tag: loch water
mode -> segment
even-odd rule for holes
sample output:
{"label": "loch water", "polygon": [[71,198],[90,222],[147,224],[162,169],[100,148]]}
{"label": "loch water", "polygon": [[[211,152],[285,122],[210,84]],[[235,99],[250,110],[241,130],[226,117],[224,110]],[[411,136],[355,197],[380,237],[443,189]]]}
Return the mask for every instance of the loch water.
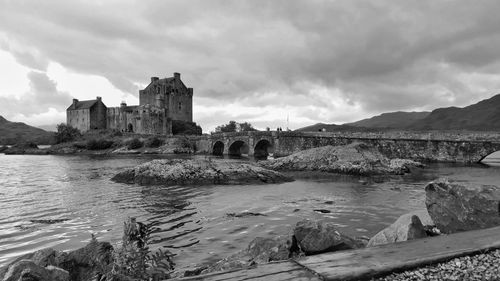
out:
{"label": "loch water", "polygon": [[[281,184],[255,185],[176,186],[172,187],[131,185],[113,182],[109,179],[120,170],[157,158],[175,156],[121,156],[107,157],[99,156],[7,155],[0,154],[0,267],[22,254],[49,247],[61,250],[69,250],[81,247],[89,241],[92,233],[101,241],[117,243],[121,240],[123,221],[129,217],[136,217],[139,221],[154,223],[158,229],[153,236],[153,247],[164,247],[176,254],[175,261],[179,268],[191,267],[196,264],[217,260],[246,247],[252,239],[259,236],[270,237],[288,233],[296,222],[305,218],[328,220],[336,224],[342,232],[355,236],[372,236],[404,213],[424,207],[425,194],[424,189],[426,183],[440,177],[447,177],[458,181],[500,185],[500,158],[492,158],[489,165],[429,164],[427,168],[414,170],[411,174],[381,178],[346,176],[316,173],[292,173],[298,180]],[[252,212],[262,215],[235,217],[230,214]]]}

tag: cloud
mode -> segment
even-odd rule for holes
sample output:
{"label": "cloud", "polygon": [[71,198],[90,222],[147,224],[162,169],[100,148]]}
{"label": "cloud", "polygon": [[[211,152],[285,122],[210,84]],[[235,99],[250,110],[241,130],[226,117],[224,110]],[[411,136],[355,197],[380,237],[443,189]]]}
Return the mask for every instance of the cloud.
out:
{"label": "cloud", "polygon": [[[353,121],[366,115],[395,110],[431,109],[440,106],[467,105],[500,90],[500,58],[497,51],[500,47],[500,18],[496,13],[500,8],[500,1],[488,0],[479,2],[457,1],[322,0],[228,1],[217,0],[167,1],[70,1],[56,0],[51,2],[28,1],[4,1],[0,3],[0,33],[4,39],[0,47],[12,53],[20,64],[44,71],[48,62],[56,62],[75,72],[104,77],[125,94],[137,95],[138,85],[147,84],[150,76],[171,76],[171,72],[181,72],[184,82],[195,89],[195,101],[208,112],[217,112],[216,104],[224,106],[238,104],[250,110],[254,107],[289,107],[299,114],[303,105],[312,106],[310,121],[332,122]],[[217,115],[214,122],[226,122],[231,115],[226,110],[224,115]],[[327,109],[346,112],[339,114],[324,114]],[[321,97],[314,89],[323,88]],[[479,86],[479,79],[489,88]]]}
{"label": "cloud", "polygon": [[21,115],[27,118],[47,112],[64,112],[69,105],[72,99],[69,93],[60,91],[57,88],[57,83],[49,78],[46,73],[34,71],[32,71],[27,74],[30,90],[19,98],[0,96],[0,104],[2,104],[2,115],[8,119],[12,117]]}

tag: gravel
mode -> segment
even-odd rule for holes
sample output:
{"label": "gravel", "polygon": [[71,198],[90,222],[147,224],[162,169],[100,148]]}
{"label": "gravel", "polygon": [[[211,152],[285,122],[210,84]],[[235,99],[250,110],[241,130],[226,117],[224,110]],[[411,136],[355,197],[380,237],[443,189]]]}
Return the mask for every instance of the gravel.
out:
{"label": "gravel", "polygon": [[456,258],[450,261],[398,273],[394,273],[384,277],[371,280],[373,281],[416,280],[500,280],[500,250],[495,250],[489,252],[475,255]]}

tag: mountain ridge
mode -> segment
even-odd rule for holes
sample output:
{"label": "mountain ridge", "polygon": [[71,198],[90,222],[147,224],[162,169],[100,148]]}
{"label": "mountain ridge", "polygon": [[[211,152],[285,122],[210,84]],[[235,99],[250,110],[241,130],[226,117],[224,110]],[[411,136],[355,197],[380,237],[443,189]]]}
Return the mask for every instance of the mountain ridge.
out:
{"label": "mountain ridge", "polygon": [[402,129],[412,125],[415,122],[428,116],[431,112],[427,111],[417,112],[413,111],[411,112],[399,111],[393,112],[383,113],[379,115],[373,117],[360,120],[355,122],[350,123],[346,123],[343,125],[347,125],[357,127],[383,128]]}
{"label": "mountain ridge", "polygon": [[42,129],[28,125],[24,123],[20,122],[13,122],[6,119],[0,115],[0,145],[9,145],[16,144],[22,142],[33,142],[37,144],[52,144],[54,141],[54,133],[48,132]]}
{"label": "mountain ridge", "polygon": [[352,130],[355,128],[362,131],[399,129],[397,130],[456,130],[487,131],[500,130],[500,94],[496,94],[491,97],[470,105],[463,107],[458,107],[454,106],[438,108],[432,111],[412,112],[399,111],[383,113],[379,115],[353,122],[340,125],[320,123],[298,129],[296,131],[317,131],[327,127],[327,131]]}

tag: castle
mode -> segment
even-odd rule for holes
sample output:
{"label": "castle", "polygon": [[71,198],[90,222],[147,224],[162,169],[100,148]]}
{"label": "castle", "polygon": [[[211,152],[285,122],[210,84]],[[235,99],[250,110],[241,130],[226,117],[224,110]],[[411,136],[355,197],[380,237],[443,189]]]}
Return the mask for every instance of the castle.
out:
{"label": "castle", "polygon": [[129,106],[125,103],[121,103],[120,107],[106,107],[100,96],[93,100],[80,101],[74,98],[72,103],[67,109],[67,124],[78,129],[82,132],[99,129],[114,129],[125,132],[132,132],[142,134],[153,134],[170,135],[172,131],[172,121],[176,120],[192,122],[192,106],[193,88],[187,88],[180,78],[180,73],[174,73],[173,77],[160,79],[152,76],[150,84],[143,89],[139,91],[139,105]]}

